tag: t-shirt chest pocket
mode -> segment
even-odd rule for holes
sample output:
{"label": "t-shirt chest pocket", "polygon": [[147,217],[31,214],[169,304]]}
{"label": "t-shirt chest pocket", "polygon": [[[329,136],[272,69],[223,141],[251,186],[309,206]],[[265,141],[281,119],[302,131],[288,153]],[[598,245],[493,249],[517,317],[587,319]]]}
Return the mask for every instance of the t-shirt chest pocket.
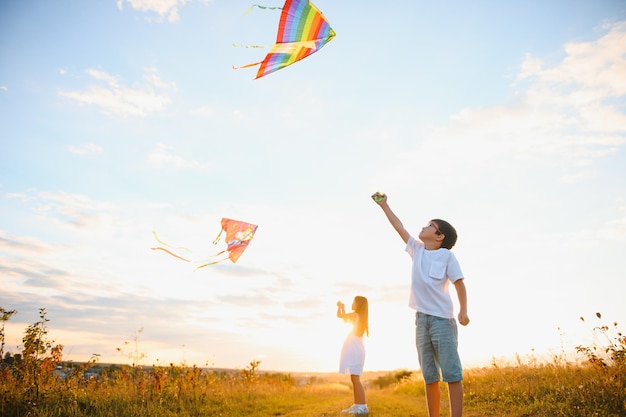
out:
{"label": "t-shirt chest pocket", "polygon": [[441,261],[434,261],[430,266],[429,272],[429,276],[432,278],[437,279],[444,279],[446,275],[446,263]]}

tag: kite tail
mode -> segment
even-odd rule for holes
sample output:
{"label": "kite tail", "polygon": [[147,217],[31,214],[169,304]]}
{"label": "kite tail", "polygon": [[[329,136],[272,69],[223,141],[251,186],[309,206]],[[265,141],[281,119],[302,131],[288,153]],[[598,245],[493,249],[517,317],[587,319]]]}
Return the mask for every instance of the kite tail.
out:
{"label": "kite tail", "polygon": [[225,260],[227,260],[230,258],[227,256],[223,258],[215,261],[214,261],[201,265],[195,268],[194,272],[199,269],[202,268],[212,265],[214,265]]}
{"label": "kite tail", "polygon": [[259,62],[248,64],[242,66],[236,67],[233,64],[232,69],[235,70],[242,68],[247,68],[259,65],[263,62],[262,61],[260,62]]}
{"label": "kite tail", "polygon": [[254,4],[250,6],[245,13],[246,14],[248,14],[256,7],[260,9],[267,10],[282,10],[282,7],[278,7],[264,6],[256,4]]}
{"label": "kite tail", "polygon": [[[246,15],[253,11],[255,7],[260,9],[267,10],[282,10],[284,7],[275,6],[277,7],[269,6],[265,6],[257,4],[254,4],[249,7],[245,13]],[[258,62],[249,64],[237,67],[233,65],[232,67],[234,70],[242,68],[247,68],[259,65],[263,62]],[[239,44],[233,44],[234,47],[257,48],[267,48],[266,46],[252,45],[247,46]]]}
{"label": "kite tail", "polygon": [[[172,248],[172,246],[162,241],[158,236],[156,232],[156,231],[152,230],[154,231],[152,232],[155,238],[161,245]],[[175,247],[172,249],[179,249],[187,251],[191,252],[189,251],[191,250],[185,247]]]}
{"label": "kite tail", "polygon": [[214,260],[209,261],[209,259],[215,258],[228,252],[228,250],[223,250],[211,256],[206,260],[200,262],[205,262],[205,263],[195,268],[194,272],[195,271],[201,268],[219,263],[230,258],[230,254],[223,258],[222,259]]}
{"label": "kite tail", "polygon": [[223,254],[229,251],[227,250],[223,250],[213,255],[211,255],[204,259],[205,260],[201,260],[195,261],[198,263],[208,263],[212,262],[213,259]]}
{"label": "kite tail", "polygon": [[263,49],[267,48],[266,46],[258,45],[246,45],[233,43],[232,45],[233,47],[244,48],[248,48],[248,49],[252,48],[256,48]]}
{"label": "kite tail", "polygon": [[150,249],[155,250],[161,250],[177,258],[187,262],[192,262],[192,261],[182,257],[162,247],[155,247]]}
{"label": "kite tail", "polygon": [[224,230],[222,228],[219,233],[215,239],[214,238],[213,245],[216,245],[219,241]]}

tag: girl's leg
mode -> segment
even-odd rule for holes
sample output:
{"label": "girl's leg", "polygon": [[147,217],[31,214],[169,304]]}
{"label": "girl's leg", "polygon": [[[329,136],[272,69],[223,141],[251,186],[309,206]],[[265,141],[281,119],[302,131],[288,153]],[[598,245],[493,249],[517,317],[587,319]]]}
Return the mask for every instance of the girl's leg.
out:
{"label": "girl's leg", "polygon": [[351,381],[353,386],[354,402],[356,404],[366,404],[365,397],[365,391],[360,379],[360,375],[351,375]]}

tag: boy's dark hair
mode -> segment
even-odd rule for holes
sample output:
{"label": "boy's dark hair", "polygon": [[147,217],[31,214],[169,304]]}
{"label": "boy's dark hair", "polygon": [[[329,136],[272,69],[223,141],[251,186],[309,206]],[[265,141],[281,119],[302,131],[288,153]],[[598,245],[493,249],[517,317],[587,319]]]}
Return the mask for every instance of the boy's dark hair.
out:
{"label": "boy's dark hair", "polygon": [[457,238],[457,233],[455,229],[451,224],[444,220],[438,219],[434,219],[431,221],[435,223],[439,228],[440,232],[444,235],[444,238],[441,245],[442,248],[451,249],[456,244]]}

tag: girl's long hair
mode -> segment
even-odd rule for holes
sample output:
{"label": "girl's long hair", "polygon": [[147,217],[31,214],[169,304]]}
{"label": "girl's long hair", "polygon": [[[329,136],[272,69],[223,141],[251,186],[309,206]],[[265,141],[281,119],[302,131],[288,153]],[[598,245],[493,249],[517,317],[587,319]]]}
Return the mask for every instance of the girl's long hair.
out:
{"label": "girl's long hair", "polygon": [[360,296],[356,296],[354,300],[355,306],[355,312],[357,313],[358,317],[355,324],[355,332],[357,336],[362,337],[365,332],[369,337],[368,312],[368,301],[366,297]]}

